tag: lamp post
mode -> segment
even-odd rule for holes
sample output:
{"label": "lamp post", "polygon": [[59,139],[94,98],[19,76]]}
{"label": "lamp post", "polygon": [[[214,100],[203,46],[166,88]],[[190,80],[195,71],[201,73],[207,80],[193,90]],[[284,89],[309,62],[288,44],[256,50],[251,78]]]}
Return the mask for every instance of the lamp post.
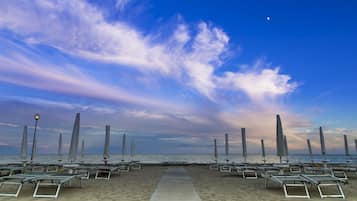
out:
{"label": "lamp post", "polygon": [[40,120],[40,116],[37,112],[34,116],[35,122],[35,126],[33,138],[32,150],[31,155],[31,163],[32,163],[34,158],[36,146],[36,134],[38,122],[39,118]]}

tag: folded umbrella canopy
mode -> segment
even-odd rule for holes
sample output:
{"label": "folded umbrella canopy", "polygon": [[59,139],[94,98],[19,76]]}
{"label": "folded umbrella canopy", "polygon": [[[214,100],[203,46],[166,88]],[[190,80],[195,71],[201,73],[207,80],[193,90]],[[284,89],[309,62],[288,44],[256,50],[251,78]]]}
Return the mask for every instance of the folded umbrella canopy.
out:
{"label": "folded umbrella canopy", "polygon": [[125,161],[125,157],[126,143],[126,134],[124,133],[122,137],[122,161]]}
{"label": "folded umbrella canopy", "polygon": [[225,137],[225,148],[226,162],[230,161],[229,160],[229,146],[228,135],[226,132]]}
{"label": "folded umbrella canopy", "polygon": [[347,135],[344,135],[344,141],[345,151],[345,155],[347,156],[351,155],[349,153],[349,149],[348,144]]}
{"label": "folded umbrella canopy", "polygon": [[282,125],[280,117],[280,115],[277,115],[277,120],[276,135],[276,139],[277,153],[277,157],[278,155],[280,159],[280,163],[282,162],[282,158],[285,154],[284,153],[284,138]]}
{"label": "folded umbrella canopy", "polygon": [[307,139],[307,142],[308,150],[311,161],[313,161],[312,150],[311,146],[310,139]]}
{"label": "folded umbrella canopy", "polygon": [[245,128],[241,128],[242,142],[242,155],[244,159],[244,162],[246,162],[247,154],[247,148],[246,137]]}
{"label": "folded umbrella canopy", "polygon": [[266,162],[266,155],[265,150],[264,141],[265,140],[261,139],[261,143],[262,155],[264,163]]}
{"label": "folded umbrella canopy", "polygon": [[105,140],[103,154],[103,159],[105,160],[109,159],[110,155],[109,151],[110,145],[110,125],[106,125],[105,130]]}
{"label": "folded umbrella canopy", "polygon": [[76,161],[77,157],[78,148],[79,142],[79,138],[80,120],[80,113],[77,113],[75,119],[72,134],[70,145],[69,154],[69,158],[67,159],[71,162],[72,162]]}
{"label": "folded umbrella canopy", "polygon": [[323,131],[321,126],[319,129],[320,138],[321,152],[322,155],[326,155],[325,142]]}

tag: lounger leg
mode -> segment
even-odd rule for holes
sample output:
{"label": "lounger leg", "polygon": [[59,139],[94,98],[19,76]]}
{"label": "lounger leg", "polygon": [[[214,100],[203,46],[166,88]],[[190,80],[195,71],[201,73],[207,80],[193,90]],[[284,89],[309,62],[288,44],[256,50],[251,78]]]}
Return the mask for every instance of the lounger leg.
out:
{"label": "lounger leg", "polygon": [[23,185],[22,183],[14,182],[1,182],[0,185],[0,189],[1,187],[1,186],[8,185],[18,185],[18,187],[15,194],[9,193],[0,193],[0,196],[13,197],[18,197],[19,194],[21,190]]}
{"label": "lounger leg", "polygon": [[[341,198],[345,199],[345,196],[342,188],[340,184],[338,183],[334,183],[336,184],[321,184],[317,185],[319,193],[320,193],[320,197],[323,198]],[[336,186],[339,193],[340,194],[323,194],[321,187],[323,186]]]}
{"label": "lounger leg", "polygon": [[[58,198],[59,193],[61,188],[61,184],[47,183],[45,183],[37,182],[35,190],[33,196],[35,198]],[[44,186],[57,186],[56,191],[56,193],[51,195],[52,194],[46,195],[38,194],[38,191],[41,185]]]}
{"label": "lounger leg", "polygon": [[[109,171],[97,170],[96,173],[95,179],[97,180],[99,179],[110,180],[111,175],[111,171]],[[105,176],[100,176],[101,173],[103,174],[103,173],[107,175]]]}
{"label": "lounger leg", "polygon": [[[286,198],[306,198],[310,199],[310,197],[308,189],[306,184],[305,183],[303,184],[285,184],[284,183],[283,188],[285,195]],[[288,186],[297,187],[304,187],[305,193],[307,194],[303,195],[289,195],[288,192],[287,187],[290,187]]]}

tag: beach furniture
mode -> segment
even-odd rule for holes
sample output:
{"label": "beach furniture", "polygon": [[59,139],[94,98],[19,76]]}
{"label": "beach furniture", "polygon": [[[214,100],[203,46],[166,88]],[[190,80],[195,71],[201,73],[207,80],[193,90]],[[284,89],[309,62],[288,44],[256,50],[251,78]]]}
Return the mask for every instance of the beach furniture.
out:
{"label": "beach furniture", "polygon": [[6,176],[10,176],[14,174],[21,173],[24,171],[24,167],[11,165],[7,165],[5,166],[0,166],[0,171],[1,175]]}
{"label": "beach furniture", "polygon": [[[32,197],[39,198],[57,198],[59,194],[61,187],[65,184],[70,183],[73,179],[79,178],[79,174],[64,174],[32,173],[26,173],[24,174],[17,174],[9,176],[0,177],[0,188],[9,185],[13,185],[17,186],[16,192],[12,193],[0,193],[0,196],[14,197],[18,197],[19,194],[22,188],[23,184],[27,183],[31,183],[35,184],[35,189]],[[55,194],[43,194],[39,193],[39,190],[50,186],[56,186]]]}
{"label": "beach furniture", "polygon": [[[0,196],[13,197],[18,197],[24,183],[29,183],[37,175],[25,174],[14,174],[16,175],[12,175],[1,177],[0,178]],[[5,193],[1,192],[2,187],[9,186],[9,185],[17,187],[15,192],[9,192]]]}
{"label": "beach furniture", "polygon": [[119,167],[117,166],[98,166],[94,168],[96,169],[95,179],[97,180],[101,180],[101,179],[105,180],[109,180],[111,176],[112,173],[117,172],[119,171]]}
{"label": "beach furniture", "polygon": [[[45,174],[41,175],[38,175],[30,179],[32,183],[33,181],[36,185],[33,195],[33,197],[38,198],[58,198],[58,196],[62,186],[69,183],[73,180],[79,177],[79,175],[75,174]],[[41,188],[52,187],[50,186],[54,186],[56,189],[54,194],[43,194],[39,193],[39,192]]]}
{"label": "beach furniture", "polygon": [[[345,196],[342,188],[341,185],[344,181],[332,175],[327,174],[319,175],[304,175],[306,174],[300,176],[304,178],[310,183],[317,187],[321,198],[341,198],[345,199]],[[335,186],[337,189],[337,193],[335,194],[325,194],[322,189],[323,187],[327,187],[328,186]]]}
{"label": "beach furniture", "polygon": [[[309,180],[299,175],[273,175],[271,176],[266,178],[265,186],[267,187],[268,181],[269,180],[273,182],[278,183],[283,188],[284,192],[286,198],[310,198],[310,195],[307,187],[307,183],[309,183]],[[289,193],[288,188],[290,187],[302,187],[304,190],[305,194],[301,194],[299,195],[297,194],[293,194]]]}

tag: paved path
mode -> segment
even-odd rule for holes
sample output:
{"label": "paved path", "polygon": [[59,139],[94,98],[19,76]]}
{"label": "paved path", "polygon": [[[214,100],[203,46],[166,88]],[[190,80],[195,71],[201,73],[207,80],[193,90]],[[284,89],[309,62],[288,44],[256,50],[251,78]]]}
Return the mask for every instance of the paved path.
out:
{"label": "paved path", "polygon": [[176,167],[174,168],[169,168],[166,172],[162,177],[155,191],[152,195],[150,201],[201,201],[200,197],[197,194],[193,185],[191,177],[187,175],[186,170],[182,167]]}

